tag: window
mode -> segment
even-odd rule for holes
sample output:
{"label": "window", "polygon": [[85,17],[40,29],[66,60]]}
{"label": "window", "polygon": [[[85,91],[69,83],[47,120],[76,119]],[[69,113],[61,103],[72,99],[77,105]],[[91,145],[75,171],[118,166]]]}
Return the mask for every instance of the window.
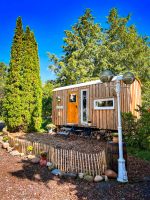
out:
{"label": "window", "polygon": [[114,98],[109,98],[107,99],[102,99],[94,100],[94,109],[97,110],[113,109],[114,109]]}
{"label": "window", "polygon": [[81,122],[82,124],[87,123],[88,119],[88,104],[87,106],[88,100],[88,94],[87,90],[81,90]]}
{"label": "window", "polygon": [[69,97],[69,102],[76,102],[76,94],[70,94]]}

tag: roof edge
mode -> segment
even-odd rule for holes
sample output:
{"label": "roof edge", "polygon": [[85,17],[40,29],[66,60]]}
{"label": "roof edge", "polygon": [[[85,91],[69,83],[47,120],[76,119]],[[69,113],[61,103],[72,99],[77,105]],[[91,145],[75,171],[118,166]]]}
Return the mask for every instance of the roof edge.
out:
{"label": "roof edge", "polygon": [[[100,79],[96,80],[95,80],[82,83],[75,84],[61,87],[57,88],[56,88],[52,91],[58,91],[68,89],[80,87],[82,87],[95,84],[99,83],[103,83],[100,81]],[[111,80],[114,81],[117,79],[117,76],[116,76]],[[119,78],[122,78],[122,75],[120,75]]]}

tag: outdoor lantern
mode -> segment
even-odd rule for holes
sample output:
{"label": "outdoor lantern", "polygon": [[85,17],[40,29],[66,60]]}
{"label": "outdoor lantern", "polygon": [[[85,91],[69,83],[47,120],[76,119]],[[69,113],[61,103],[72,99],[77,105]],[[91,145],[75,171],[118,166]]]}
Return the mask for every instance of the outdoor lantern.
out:
{"label": "outdoor lantern", "polygon": [[123,76],[123,78],[122,79],[125,84],[132,84],[134,82],[135,78],[134,74],[130,72],[126,72]]}
{"label": "outdoor lantern", "polygon": [[111,70],[107,70],[103,71],[100,75],[100,79],[103,83],[110,82],[114,76],[114,75]]}
{"label": "outdoor lantern", "polygon": [[59,96],[57,96],[57,102],[60,102],[61,101],[61,97]]}

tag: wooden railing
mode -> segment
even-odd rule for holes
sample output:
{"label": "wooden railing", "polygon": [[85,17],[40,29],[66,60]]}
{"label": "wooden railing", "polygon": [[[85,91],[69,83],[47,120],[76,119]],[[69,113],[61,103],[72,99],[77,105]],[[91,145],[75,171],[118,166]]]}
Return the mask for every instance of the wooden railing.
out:
{"label": "wooden railing", "polygon": [[91,175],[100,175],[104,172],[106,168],[106,164],[105,151],[102,151],[98,153],[92,153],[86,154],[88,153],[82,153],[78,151],[70,150],[68,149],[56,148],[52,146],[37,142],[31,142],[23,139],[19,139],[14,137],[8,134],[10,146],[14,146],[17,142],[18,146],[18,150],[23,153],[27,154],[27,147],[31,145],[32,147],[33,145],[33,154],[38,155],[39,155],[41,151],[46,151],[48,154],[48,161],[52,162],[56,167],[57,168],[65,172],[73,172],[77,173],[81,172],[90,174]]}

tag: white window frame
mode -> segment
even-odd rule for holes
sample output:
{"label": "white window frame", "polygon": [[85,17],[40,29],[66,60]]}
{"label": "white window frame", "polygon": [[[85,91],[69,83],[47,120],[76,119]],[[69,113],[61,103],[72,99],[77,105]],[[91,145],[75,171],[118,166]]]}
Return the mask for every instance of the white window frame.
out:
{"label": "white window frame", "polygon": [[[88,116],[89,112],[88,107],[88,99],[89,101],[88,94],[88,89],[81,89],[81,94],[80,92],[81,96],[81,103],[80,101],[81,105],[81,124],[84,124],[82,125],[87,124],[88,124]],[[83,91],[86,91],[87,93],[87,121],[85,121],[87,122],[83,121],[83,107],[82,103],[83,99],[83,94],[82,96]]]}
{"label": "white window frame", "polygon": [[[106,98],[104,99],[95,99],[94,102],[94,110],[110,110],[114,109],[114,98]],[[96,104],[97,101],[108,101],[111,100],[113,101],[113,106],[105,107],[97,107]]]}

